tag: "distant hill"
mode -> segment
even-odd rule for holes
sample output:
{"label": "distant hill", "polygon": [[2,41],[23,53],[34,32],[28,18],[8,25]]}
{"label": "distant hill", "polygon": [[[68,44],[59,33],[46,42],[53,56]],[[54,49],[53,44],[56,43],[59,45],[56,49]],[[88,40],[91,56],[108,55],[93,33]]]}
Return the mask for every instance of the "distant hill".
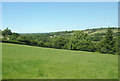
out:
{"label": "distant hill", "polygon": [[[114,27],[110,29],[106,28],[98,28],[82,30],[63,31],[56,32],[44,33],[23,33],[19,35],[18,33],[18,35],[14,33],[5,35],[4,36],[2,41],[6,43],[24,44],[28,45],[44,47],[60,49],[77,50],[93,52],[97,51],[97,52],[113,54],[118,54],[118,52],[116,51],[118,51],[117,47],[118,43],[117,44],[118,40],[118,36],[120,32],[117,30],[119,29]],[[108,48],[109,46],[109,50]],[[2,36],[1,37],[2,39]]]}
{"label": "distant hill", "polygon": [[[69,38],[69,36],[71,36],[74,32],[78,31],[82,31],[88,34],[90,40],[93,41],[99,41],[103,39],[105,37],[106,33],[106,32],[108,28],[93,28],[93,29],[79,30],[65,31],[54,32],[46,33],[22,33],[22,35],[28,36],[33,38],[34,39],[39,40],[37,41],[42,40],[44,41],[50,38],[57,37],[55,36],[60,36],[61,35]],[[116,27],[112,27],[113,33],[114,38],[117,38],[118,34],[118,28]]]}

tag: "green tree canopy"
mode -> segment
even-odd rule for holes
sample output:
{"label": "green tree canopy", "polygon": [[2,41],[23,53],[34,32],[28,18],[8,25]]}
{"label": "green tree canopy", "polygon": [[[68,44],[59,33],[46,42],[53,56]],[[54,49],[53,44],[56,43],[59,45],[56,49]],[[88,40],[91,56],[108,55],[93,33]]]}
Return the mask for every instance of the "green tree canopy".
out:
{"label": "green tree canopy", "polygon": [[113,34],[112,28],[108,28],[107,32],[106,33],[105,39],[102,43],[101,50],[102,53],[108,53],[112,54],[114,51],[114,47]]}
{"label": "green tree canopy", "polygon": [[59,37],[54,38],[53,43],[53,47],[60,49],[60,48],[64,48],[64,47],[67,42],[67,38],[66,38],[62,36],[57,36]]}
{"label": "green tree canopy", "polygon": [[2,35],[4,36],[8,35],[12,35],[12,33],[10,29],[6,28],[6,29],[2,31]]}

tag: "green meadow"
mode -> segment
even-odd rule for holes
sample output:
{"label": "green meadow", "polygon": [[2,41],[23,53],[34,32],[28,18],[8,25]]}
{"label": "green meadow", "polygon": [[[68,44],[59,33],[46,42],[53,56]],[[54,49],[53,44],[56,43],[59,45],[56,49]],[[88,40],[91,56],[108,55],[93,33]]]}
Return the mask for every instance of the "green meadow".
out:
{"label": "green meadow", "polygon": [[107,54],[103,54],[95,52],[76,51],[59,49],[47,48],[31,46],[23,45],[16,44],[2,43],[2,75],[3,79],[118,79],[118,57],[117,55]]}

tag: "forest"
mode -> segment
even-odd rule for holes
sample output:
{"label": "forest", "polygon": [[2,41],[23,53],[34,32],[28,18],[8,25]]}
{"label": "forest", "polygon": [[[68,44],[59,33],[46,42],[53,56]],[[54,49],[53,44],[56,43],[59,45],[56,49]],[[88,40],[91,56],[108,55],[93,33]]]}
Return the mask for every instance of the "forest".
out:
{"label": "forest", "polygon": [[120,45],[119,41],[120,37],[120,33],[119,30],[120,28],[114,27],[109,27],[107,28],[98,28],[82,30],[63,31],[56,32],[44,33],[16,33],[12,32],[9,28],[7,28],[2,31],[2,30],[0,31],[2,34],[0,37],[1,40],[2,38],[1,42],[6,43],[10,43],[19,44],[35,46],[42,47],[50,48],[61,49],[72,50],[81,51],[98,52],[105,54],[115,54],[113,55],[119,54],[120,48],[119,49]]}

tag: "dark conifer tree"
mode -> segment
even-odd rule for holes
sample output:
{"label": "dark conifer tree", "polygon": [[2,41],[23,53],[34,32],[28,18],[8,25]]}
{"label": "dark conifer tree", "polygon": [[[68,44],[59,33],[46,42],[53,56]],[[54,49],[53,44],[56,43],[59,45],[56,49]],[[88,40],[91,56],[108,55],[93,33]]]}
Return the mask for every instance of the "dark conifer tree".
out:
{"label": "dark conifer tree", "polygon": [[104,52],[112,54],[114,52],[114,48],[113,50],[114,46],[113,36],[113,32],[111,28],[107,28],[109,29],[107,30],[104,43],[104,47],[106,51]]}

